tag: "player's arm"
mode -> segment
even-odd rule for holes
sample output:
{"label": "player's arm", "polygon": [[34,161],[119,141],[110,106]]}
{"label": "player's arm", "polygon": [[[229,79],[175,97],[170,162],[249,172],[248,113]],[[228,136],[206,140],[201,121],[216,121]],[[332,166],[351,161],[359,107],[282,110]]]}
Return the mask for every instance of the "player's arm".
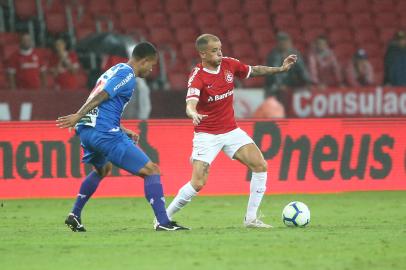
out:
{"label": "player's arm", "polygon": [[253,77],[271,75],[277,73],[285,72],[291,69],[291,67],[295,64],[297,60],[297,56],[295,55],[289,55],[288,57],[284,59],[283,64],[279,67],[275,67],[263,66],[259,65],[250,67],[252,68],[250,75],[250,77]]}
{"label": "player's arm", "polygon": [[190,99],[186,101],[186,114],[188,117],[192,119],[194,125],[198,125],[204,118],[208,117],[208,115],[203,115],[198,113],[196,108],[198,103],[198,100],[194,99]]}
{"label": "player's arm", "polygon": [[74,127],[76,123],[90,111],[99,105],[103,102],[109,99],[109,94],[105,91],[103,90],[98,93],[87,100],[86,102],[76,113],[65,116],[60,117],[56,120],[57,122],[57,126],[61,128],[65,128]]}

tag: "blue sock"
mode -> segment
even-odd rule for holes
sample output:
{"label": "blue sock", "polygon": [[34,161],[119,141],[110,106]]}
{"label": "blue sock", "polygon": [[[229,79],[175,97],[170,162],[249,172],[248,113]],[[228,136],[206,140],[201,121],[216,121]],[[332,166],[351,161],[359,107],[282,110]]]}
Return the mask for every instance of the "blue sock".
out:
{"label": "blue sock", "polygon": [[101,180],[101,178],[96,172],[95,170],[88,175],[82,183],[76,200],[72,211],[73,214],[79,217],[81,216],[81,212],[83,208],[92,195],[96,190]]}
{"label": "blue sock", "polygon": [[157,219],[159,223],[164,225],[170,222],[166,212],[165,205],[165,200],[163,192],[163,188],[160,179],[160,175],[152,175],[144,177],[144,190],[145,196],[147,200],[151,205]]}

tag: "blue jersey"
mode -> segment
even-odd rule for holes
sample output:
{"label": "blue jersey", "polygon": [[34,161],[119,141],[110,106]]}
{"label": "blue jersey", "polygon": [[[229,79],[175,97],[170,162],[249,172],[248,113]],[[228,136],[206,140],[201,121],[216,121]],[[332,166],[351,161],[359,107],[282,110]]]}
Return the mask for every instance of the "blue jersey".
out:
{"label": "blue jersey", "polygon": [[122,114],[134,91],[136,86],[136,78],[132,68],[127,64],[121,63],[112,67],[100,76],[95,86],[88,99],[92,98],[101,91],[106,91],[109,95],[109,99],[103,102],[97,107],[88,112],[79,122],[76,126],[90,126],[101,132],[116,132],[120,131],[120,122]]}

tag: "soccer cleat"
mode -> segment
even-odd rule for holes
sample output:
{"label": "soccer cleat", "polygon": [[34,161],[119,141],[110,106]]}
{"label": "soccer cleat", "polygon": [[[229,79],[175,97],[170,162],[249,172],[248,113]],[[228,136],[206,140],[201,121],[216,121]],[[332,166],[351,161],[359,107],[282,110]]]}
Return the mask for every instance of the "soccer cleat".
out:
{"label": "soccer cleat", "polygon": [[262,221],[260,219],[256,218],[252,220],[246,220],[246,218],[244,218],[244,220],[243,225],[247,228],[272,228],[272,226],[268,224],[266,224]]}
{"label": "soccer cleat", "polygon": [[189,230],[191,229],[180,225],[179,225],[174,221],[170,221],[168,224],[164,225],[162,225],[158,223],[155,224],[154,227],[156,231],[170,231],[185,230]]}
{"label": "soccer cleat", "polygon": [[74,214],[70,213],[67,218],[66,217],[65,224],[74,232],[86,232],[86,230],[81,222],[81,221],[80,217],[75,216]]}

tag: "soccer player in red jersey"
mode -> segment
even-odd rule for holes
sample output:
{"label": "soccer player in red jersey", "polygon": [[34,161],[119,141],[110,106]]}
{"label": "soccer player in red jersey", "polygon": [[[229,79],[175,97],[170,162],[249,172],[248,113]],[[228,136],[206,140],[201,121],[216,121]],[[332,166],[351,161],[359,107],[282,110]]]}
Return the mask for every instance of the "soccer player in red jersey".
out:
{"label": "soccer player in red jersey", "polygon": [[270,228],[271,226],[261,221],[257,216],[257,211],[266,189],[267,173],[267,164],[261,152],[252,139],[242,130],[236,124],[233,107],[233,100],[234,78],[245,79],[250,77],[263,76],[288,71],[297,60],[297,55],[289,55],[283,62],[282,67],[254,66],[249,66],[233,58],[223,57],[220,38],[210,34],[203,34],[196,39],[196,46],[202,62],[192,70],[188,83],[188,91],[186,99],[186,113],[195,126],[195,133],[193,141],[193,149],[191,158],[193,169],[191,180],[180,189],[177,195],[167,209],[168,216],[171,217],[188,203],[205,185],[208,177],[210,165],[222,149],[229,158],[237,160],[246,165],[252,172],[250,187],[250,195],[246,214],[243,223],[245,227]]}

